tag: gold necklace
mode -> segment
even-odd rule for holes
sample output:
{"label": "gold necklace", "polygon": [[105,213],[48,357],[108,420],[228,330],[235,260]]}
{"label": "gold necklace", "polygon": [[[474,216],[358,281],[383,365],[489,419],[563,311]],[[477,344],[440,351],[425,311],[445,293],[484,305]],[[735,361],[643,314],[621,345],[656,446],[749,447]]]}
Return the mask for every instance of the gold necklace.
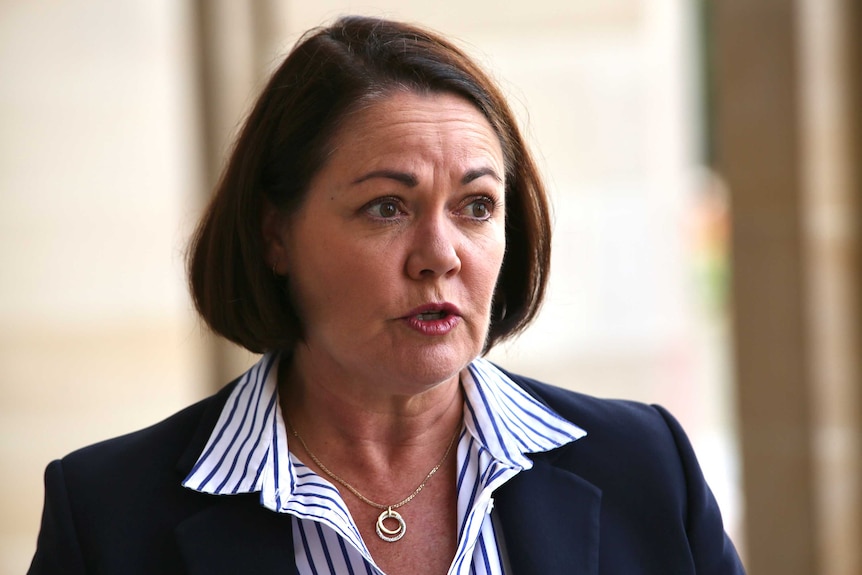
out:
{"label": "gold necklace", "polygon": [[[329,477],[342,485],[363,502],[375,508],[383,510],[376,521],[376,533],[383,540],[389,542],[397,541],[403,537],[406,532],[406,523],[401,515],[394,510],[410,502],[425,486],[430,479],[438,470],[446,460],[461,430],[459,425],[452,437],[442,458],[430,471],[416,489],[408,496],[402,500],[392,505],[384,505],[373,501],[364,496],[355,488],[329,469],[312,453],[302,437],[286,419],[287,426],[291,432],[299,441],[308,455],[319,468]],[[396,521],[398,525],[393,529],[388,528],[384,523],[388,518]]]}

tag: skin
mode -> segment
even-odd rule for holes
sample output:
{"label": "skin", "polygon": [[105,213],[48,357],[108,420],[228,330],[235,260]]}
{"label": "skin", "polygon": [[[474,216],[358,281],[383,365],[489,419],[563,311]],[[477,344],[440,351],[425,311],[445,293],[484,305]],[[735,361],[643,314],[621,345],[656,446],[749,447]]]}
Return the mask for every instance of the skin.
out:
{"label": "skin", "polygon": [[[271,208],[264,217],[264,228],[269,264],[286,277],[304,328],[304,341],[279,374],[283,415],[299,431],[318,458],[370,499],[389,504],[410,494],[439,460],[462,420],[462,398],[457,374],[482,351],[489,324],[491,301],[505,250],[505,169],[499,140],[484,116],[470,103],[455,95],[396,92],[351,115],[333,138],[333,152],[314,179],[299,210],[287,218]],[[378,511],[340,489],[376,562],[388,573],[445,573],[456,549],[454,451],[419,496],[400,510],[410,528],[402,541],[383,543],[373,532]],[[443,302],[458,307],[457,319],[439,333],[416,328],[415,308]]]}

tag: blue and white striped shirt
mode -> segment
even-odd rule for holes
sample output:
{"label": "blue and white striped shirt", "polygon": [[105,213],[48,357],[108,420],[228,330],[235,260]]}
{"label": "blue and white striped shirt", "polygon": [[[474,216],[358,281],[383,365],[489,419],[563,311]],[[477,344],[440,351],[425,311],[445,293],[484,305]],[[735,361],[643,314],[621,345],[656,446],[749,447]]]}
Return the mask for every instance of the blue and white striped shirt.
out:
{"label": "blue and white striped shirt", "polygon": [[[279,355],[267,354],[240,379],[227,401],[204,450],[183,486],[201,492],[218,495],[260,492],[260,503],[271,511],[292,515],[296,564],[300,574],[384,574],[374,562],[337,488],[289,453],[287,435],[279,404],[276,378]],[[502,536],[492,517],[493,491],[520,472],[533,466],[526,454],[550,450],[583,437],[585,432],[536,401],[487,360],[476,359],[460,374],[464,393],[464,425],[457,446],[457,489],[458,547],[448,575],[505,575]]]}

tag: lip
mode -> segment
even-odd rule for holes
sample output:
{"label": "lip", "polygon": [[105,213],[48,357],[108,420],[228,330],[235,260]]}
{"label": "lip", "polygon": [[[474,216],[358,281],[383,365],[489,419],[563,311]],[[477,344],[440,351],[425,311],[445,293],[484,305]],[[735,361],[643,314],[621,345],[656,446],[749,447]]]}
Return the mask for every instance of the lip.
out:
{"label": "lip", "polygon": [[[410,328],[424,335],[435,336],[445,335],[451,332],[461,321],[461,313],[456,305],[446,302],[440,302],[421,305],[413,309],[400,319]],[[442,314],[440,318],[424,319],[420,315],[438,313]]]}

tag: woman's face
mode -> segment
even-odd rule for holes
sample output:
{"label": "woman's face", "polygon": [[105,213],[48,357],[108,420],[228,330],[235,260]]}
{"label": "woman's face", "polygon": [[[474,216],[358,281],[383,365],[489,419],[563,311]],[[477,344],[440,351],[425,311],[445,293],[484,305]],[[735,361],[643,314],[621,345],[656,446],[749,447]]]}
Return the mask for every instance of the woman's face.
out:
{"label": "woman's face", "polygon": [[289,276],[291,293],[303,326],[304,339],[295,352],[298,365],[313,366],[316,375],[371,382],[382,392],[413,395],[451,378],[482,351],[489,324],[491,301],[505,251],[504,161],[499,140],[484,116],[469,102],[455,95],[397,92],[350,116],[333,138],[333,153],[313,179],[300,210],[280,221],[274,216],[265,226],[271,262],[279,273]]}

